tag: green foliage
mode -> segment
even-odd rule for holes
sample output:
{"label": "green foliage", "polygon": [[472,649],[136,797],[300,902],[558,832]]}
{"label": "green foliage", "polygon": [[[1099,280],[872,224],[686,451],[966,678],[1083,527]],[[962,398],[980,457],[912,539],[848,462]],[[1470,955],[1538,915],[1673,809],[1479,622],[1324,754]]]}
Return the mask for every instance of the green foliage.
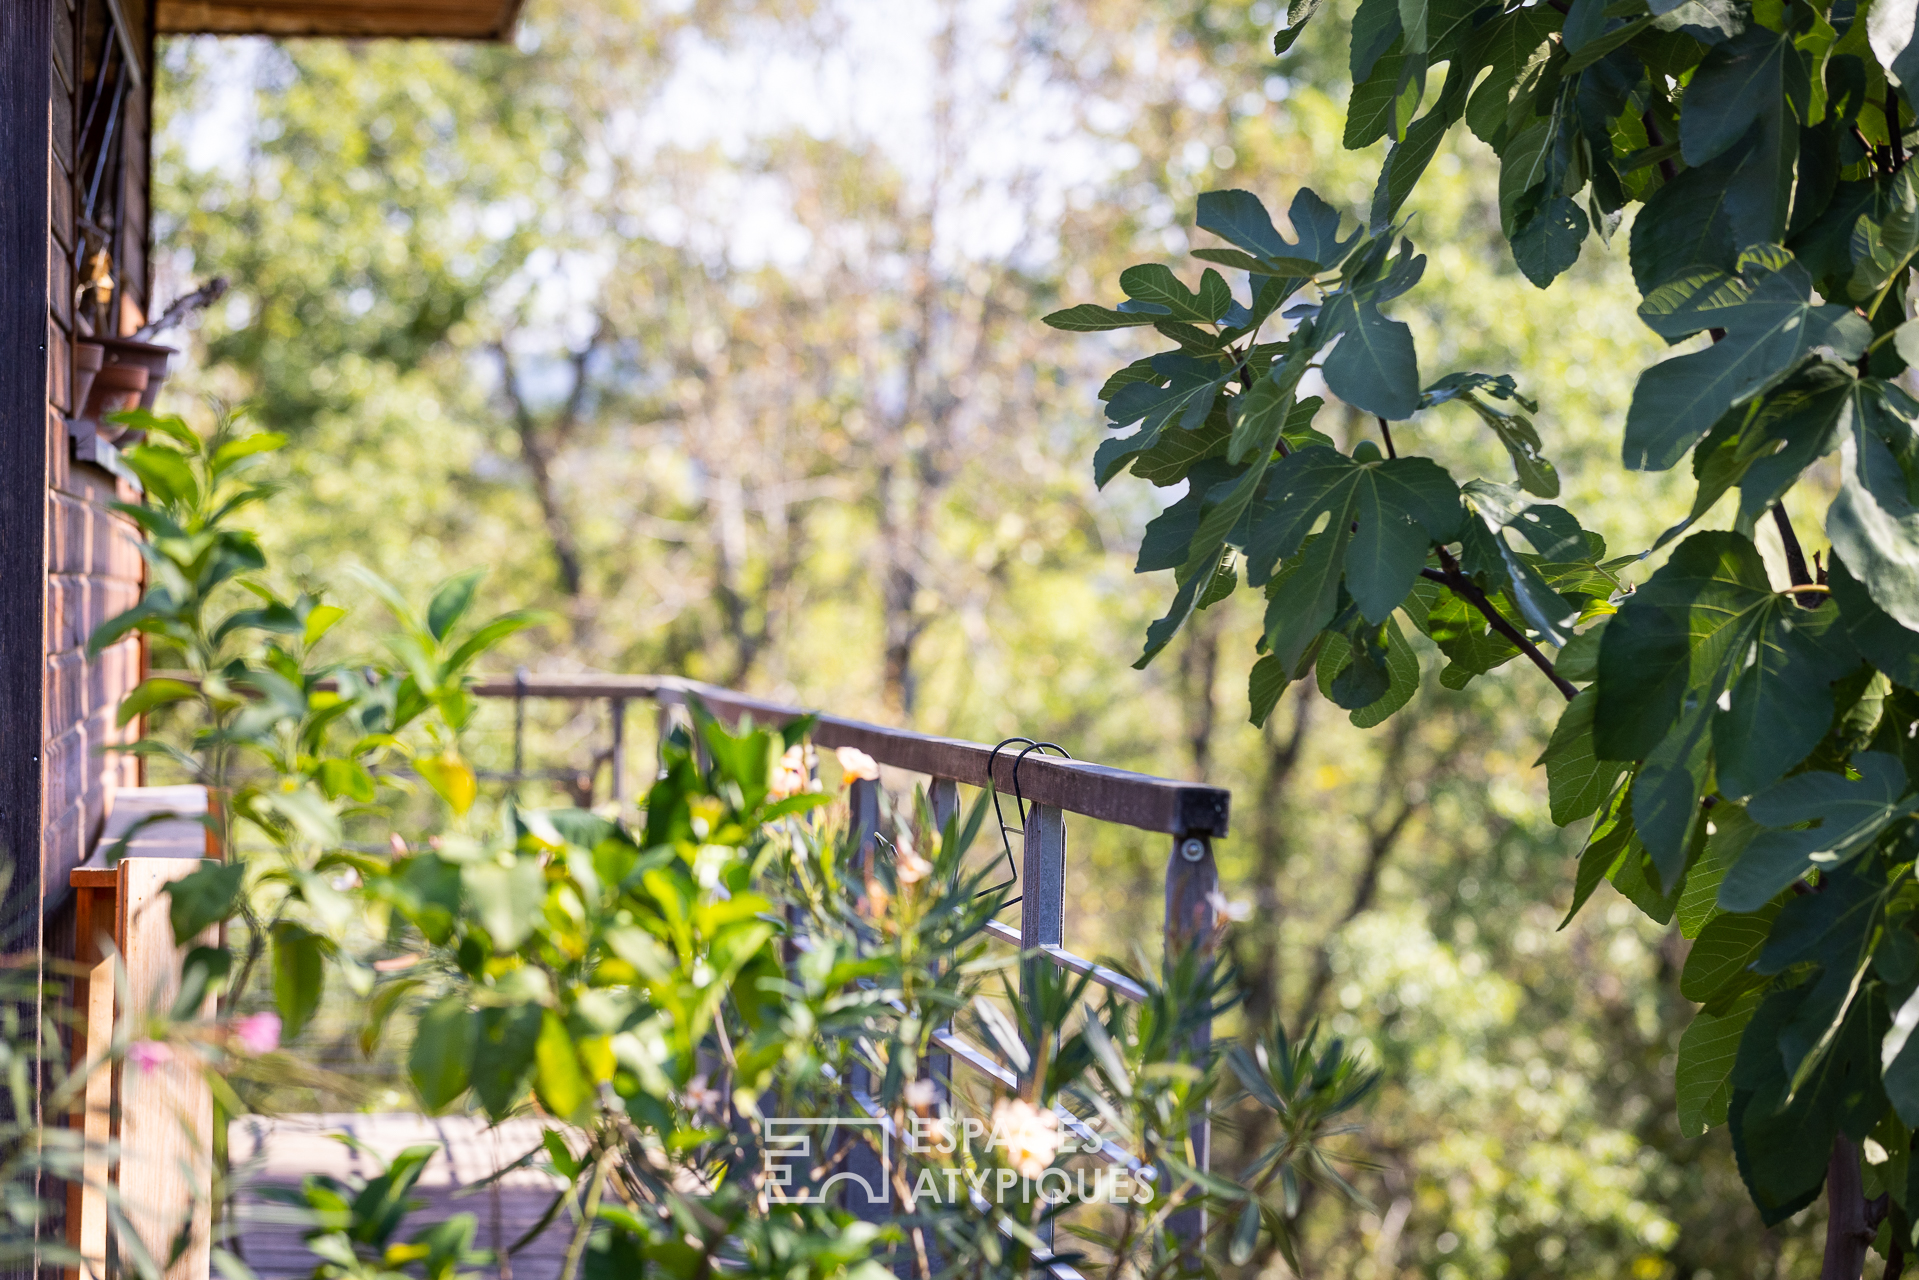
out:
{"label": "green foliage", "polygon": [[[1495,663],[1472,650],[1492,634],[1545,672],[1571,703],[1544,756],[1557,821],[1601,812],[1579,863],[1574,911],[1605,877],[1657,921],[1687,902],[1686,929],[1699,937],[1684,992],[1707,1007],[1680,1052],[1680,1122],[1689,1132],[1725,1121],[1750,1194],[1770,1224],[1817,1196],[1837,1137],[1860,1141],[1891,1118],[1881,1046],[1910,978],[1889,978],[1874,957],[1911,952],[1914,771],[1911,656],[1919,639],[1919,405],[1900,386],[1916,189],[1904,159],[1919,46],[1887,50],[1865,4],[1531,5],[1363,0],[1353,21],[1346,146],[1392,140],[1365,220],[1336,250],[1338,214],[1304,190],[1292,206],[1303,248],[1286,251],[1255,197],[1238,191],[1201,197],[1197,224],[1237,246],[1197,255],[1247,273],[1247,306],[1206,279],[1188,316],[1155,311],[1154,328],[1180,345],[1107,403],[1112,426],[1138,422],[1136,385],[1191,389],[1180,418],[1145,419],[1152,446],[1222,424],[1143,478],[1189,486],[1140,569],[1175,568],[1174,608],[1148,632],[1148,661],[1194,613],[1228,594],[1212,586],[1240,555],[1269,602],[1251,689],[1256,721],[1337,640],[1329,693],[1346,707],[1386,695],[1384,626],[1399,613],[1436,642],[1464,678]],[[1636,205],[1629,250],[1644,324],[1667,342],[1709,341],[1641,371],[1622,437],[1625,468],[1664,471],[1692,453],[1699,498],[1667,544],[1738,489],[1732,530],[1692,534],[1635,590],[1571,514],[1540,499],[1558,493],[1533,431],[1474,403],[1508,448],[1524,492],[1479,479],[1458,484],[1433,458],[1395,452],[1389,421],[1412,420],[1484,376],[1455,374],[1423,392],[1410,332],[1381,311],[1424,266],[1395,219],[1444,137],[1460,120],[1498,153],[1501,229],[1522,274],[1544,288],[1576,262],[1591,231],[1609,236]],[[1342,401],[1379,419],[1383,446],[1290,443],[1277,434],[1310,367]],[[1807,562],[1780,503],[1817,461],[1841,453],[1824,561]],[[1757,519],[1770,511],[1786,539],[1790,590],[1780,590],[1755,544]],[[1893,1233],[1910,1249],[1919,1212],[1891,1187]],[[1371,505],[1339,500],[1331,477],[1375,475]],[[1274,47],[1291,47],[1312,10],[1298,5]],[[1128,456],[1103,449],[1095,473],[1103,484]],[[1443,63],[1446,79],[1423,115],[1428,71]],[[1384,483],[1391,468],[1424,477],[1416,490]],[[1461,636],[1456,619],[1469,610],[1490,630]]]}
{"label": "green foliage", "polygon": [[438,1147],[423,1144],[403,1150],[389,1164],[364,1145],[342,1135],[335,1136],[352,1147],[377,1170],[374,1177],[307,1175],[298,1189],[265,1187],[258,1192],[263,1199],[288,1206],[297,1220],[309,1226],[303,1237],[317,1260],[312,1280],[467,1280],[479,1273],[458,1269],[492,1263],[493,1254],[471,1248],[477,1221],[472,1213],[460,1213],[417,1231],[404,1241],[395,1238],[408,1214],[426,1203],[409,1195]]}

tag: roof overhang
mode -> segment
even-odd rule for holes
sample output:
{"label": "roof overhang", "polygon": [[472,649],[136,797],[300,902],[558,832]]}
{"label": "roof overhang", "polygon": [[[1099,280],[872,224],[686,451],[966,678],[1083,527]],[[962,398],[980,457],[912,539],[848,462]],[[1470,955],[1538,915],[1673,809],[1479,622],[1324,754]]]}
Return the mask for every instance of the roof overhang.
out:
{"label": "roof overhang", "polygon": [[503,40],[511,38],[523,0],[156,0],[155,23],[158,34],[256,34],[283,37],[425,37]]}

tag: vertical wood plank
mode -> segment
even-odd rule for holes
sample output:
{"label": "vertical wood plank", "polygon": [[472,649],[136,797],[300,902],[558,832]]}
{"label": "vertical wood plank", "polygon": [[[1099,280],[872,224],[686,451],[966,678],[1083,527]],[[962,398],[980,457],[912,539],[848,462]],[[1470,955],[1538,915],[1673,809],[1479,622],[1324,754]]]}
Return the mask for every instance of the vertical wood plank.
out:
{"label": "vertical wood plank", "polygon": [[1019,889],[1021,900],[1021,944],[1024,949],[1044,945],[1063,946],[1063,910],[1066,837],[1063,810],[1036,804],[1029,806],[1024,829],[1022,865]]}
{"label": "vertical wood plank", "polygon": [[[82,1072],[91,1064],[103,1064],[110,1049],[114,1027],[114,964],[111,943],[117,916],[117,890],[114,886],[87,884],[77,887],[75,905],[75,954],[78,971],[73,987],[72,1006],[77,1023],[73,1031],[70,1071]],[[106,1276],[107,1216],[106,1189],[110,1175],[109,1144],[111,1138],[112,1070],[103,1066],[89,1076],[83,1091],[76,1099],[69,1126],[80,1133],[84,1145],[81,1182],[69,1184],[67,1200],[67,1240],[85,1260],[87,1274],[97,1280]],[[79,1268],[67,1269],[69,1280],[78,1280]]]}
{"label": "vertical wood plank", "polygon": [[[12,870],[0,902],[0,935],[7,951],[45,955],[41,830],[43,714],[41,685],[45,613],[46,427],[48,408],[47,296],[51,152],[52,0],[5,0],[0,10],[0,169],[7,177],[0,190],[0,372],[0,855]],[[32,1274],[31,1263],[0,1264],[0,1275]],[[43,1023],[37,1003],[26,1015],[36,1034]]]}
{"label": "vertical wood plank", "polygon": [[933,778],[929,786],[929,803],[936,826],[942,830],[959,816],[960,805],[957,781],[949,778]]}
{"label": "vertical wood plank", "polygon": [[[1218,938],[1218,870],[1208,836],[1174,837],[1165,880],[1165,953],[1168,961],[1195,947],[1203,956],[1212,957]],[[1190,1209],[1174,1214],[1167,1223],[1182,1243],[1182,1250],[1196,1267],[1199,1249],[1209,1225],[1204,1209]],[[1188,1128],[1195,1167],[1210,1170],[1210,1119],[1203,1115]],[[1196,1031],[1193,1044],[1200,1050],[1211,1044],[1210,1023]]]}
{"label": "vertical wood plank", "polygon": [[[929,802],[935,824],[942,833],[960,818],[960,804],[957,780],[946,778],[933,778],[929,787]],[[930,1080],[934,1085],[936,1111],[950,1101],[952,1067],[951,1055],[934,1049],[920,1065],[920,1078]],[[940,964],[943,969],[950,961],[949,957],[942,957]],[[938,1030],[950,1031],[950,1021]]]}
{"label": "vertical wood plank", "polygon": [[868,874],[872,871],[876,835],[879,829],[880,811],[880,784],[877,780],[857,779],[848,788],[848,801],[851,830],[859,848],[858,863],[861,873]]}
{"label": "vertical wood plank", "polygon": [[609,701],[609,710],[611,722],[611,793],[614,804],[623,811],[626,797],[626,751],[625,742],[626,698],[614,698]]}
{"label": "vertical wood plank", "polygon": [[[175,1060],[144,1071],[128,1064],[120,1075],[120,1189],[128,1219],[148,1249],[162,1259],[184,1223],[190,1224],[191,1242],[181,1257],[163,1272],[167,1280],[206,1280],[210,1266],[212,1095],[193,1064],[176,1055]],[[120,938],[127,978],[128,1015],[136,1028],[149,1018],[164,1016],[177,996],[181,956],[173,941],[165,884],[200,867],[197,859],[130,857],[120,862]]]}

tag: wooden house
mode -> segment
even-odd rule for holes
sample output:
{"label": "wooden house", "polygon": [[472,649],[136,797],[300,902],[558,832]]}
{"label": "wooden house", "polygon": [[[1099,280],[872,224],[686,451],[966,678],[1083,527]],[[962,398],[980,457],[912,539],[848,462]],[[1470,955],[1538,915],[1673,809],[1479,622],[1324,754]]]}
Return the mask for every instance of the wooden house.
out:
{"label": "wooden house", "polygon": [[111,505],[135,496],[97,436],[74,426],[83,413],[75,392],[104,340],[134,335],[167,300],[151,296],[151,146],[156,39],[177,33],[262,34],[280,37],[438,37],[500,40],[512,32],[521,0],[0,0],[0,167],[0,380],[0,861],[8,870],[0,907],[0,949],[18,963],[76,954],[75,875],[111,820],[115,795],[141,783],[135,763],[105,750],[134,736],[114,725],[116,705],[142,675],[145,653],[130,639],[89,660],[84,645],[94,626],[137,601],[144,574],[134,529]]}

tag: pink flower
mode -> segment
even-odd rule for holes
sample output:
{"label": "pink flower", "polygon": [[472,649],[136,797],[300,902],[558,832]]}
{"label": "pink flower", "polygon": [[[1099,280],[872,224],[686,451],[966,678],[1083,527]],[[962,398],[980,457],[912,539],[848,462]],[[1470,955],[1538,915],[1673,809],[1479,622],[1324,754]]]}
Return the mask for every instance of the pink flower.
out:
{"label": "pink flower", "polygon": [[271,1012],[261,1012],[237,1019],[232,1025],[233,1032],[242,1050],[252,1054],[261,1054],[273,1052],[279,1047],[282,1024],[280,1016]]}
{"label": "pink flower", "polygon": [[171,1046],[163,1042],[148,1040],[134,1041],[127,1050],[127,1059],[141,1071],[152,1071],[172,1061],[174,1055]]}

